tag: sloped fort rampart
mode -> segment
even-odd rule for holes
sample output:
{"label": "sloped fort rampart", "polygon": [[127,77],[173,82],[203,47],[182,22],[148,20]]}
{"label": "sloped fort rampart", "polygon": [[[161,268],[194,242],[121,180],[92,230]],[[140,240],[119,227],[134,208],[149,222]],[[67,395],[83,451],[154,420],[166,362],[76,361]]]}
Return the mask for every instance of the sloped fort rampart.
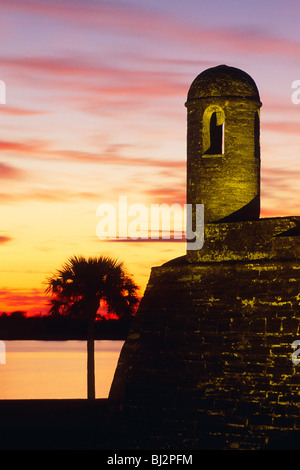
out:
{"label": "sloped fort rampart", "polygon": [[242,70],[222,65],[202,72],[191,85],[187,101],[187,203],[204,204],[205,222],[205,240],[202,250],[190,250],[183,256],[153,269],[141,304],[121,353],[109,397],[110,402],[119,403],[128,431],[122,445],[130,448],[163,449],[263,449],[293,441],[300,427],[300,365],[292,363],[293,341],[299,339],[300,303],[300,217],[260,218],[260,99],[258,90],[252,78]]}

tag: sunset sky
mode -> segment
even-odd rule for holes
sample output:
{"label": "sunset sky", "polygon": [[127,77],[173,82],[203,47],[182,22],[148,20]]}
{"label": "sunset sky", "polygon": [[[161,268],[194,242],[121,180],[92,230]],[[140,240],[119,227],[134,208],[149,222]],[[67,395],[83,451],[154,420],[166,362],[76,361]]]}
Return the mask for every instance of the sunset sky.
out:
{"label": "sunset sky", "polygon": [[127,196],[128,204],[185,203],[186,165],[186,109],[184,105],[190,84],[199,73],[209,67],[225,64],[241,68],[252,76],[258,87],[261,99],[262,217],[300,215],[300,106],[292,103],[292,82],[300,79],[300,2],[293,0],[209,0],[114,0],[105,2],[100,0],[0,0],[0,79],[6,83],[6,104],[0,104],[0,311],[25,310],[31,314],[45,311],[47,299],[44,293],[44,281],[72,255],[96,256],[106,254],[122,259],[143,292],[152,267],[185,253],[185,242],[116,242],[99,240],[96,235],[97,207],[104,203],[118,205],[119,196]]}

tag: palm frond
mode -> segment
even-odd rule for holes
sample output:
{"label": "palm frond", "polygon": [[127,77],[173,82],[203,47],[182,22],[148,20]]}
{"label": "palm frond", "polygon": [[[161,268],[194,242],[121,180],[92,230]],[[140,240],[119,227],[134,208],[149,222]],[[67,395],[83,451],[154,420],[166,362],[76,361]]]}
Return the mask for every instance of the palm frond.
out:
{"label": "palm frond", "polygon": [[53,297],[51,306],[49,313],[54,314],[59,311],[69,315],[95,316],[100,304],[101,298],[106,302],[108,312],[117,314],[120,317],[131,315],[133,314],[139,301],[138,294],[138,288],[125,270],[124,263],[116,258],[112,258],[108,256],[102,256],[85,258],[81,255],[76,255],[69,258],[56,273],[54,276],[48,278],[46,284],[46,293]]}

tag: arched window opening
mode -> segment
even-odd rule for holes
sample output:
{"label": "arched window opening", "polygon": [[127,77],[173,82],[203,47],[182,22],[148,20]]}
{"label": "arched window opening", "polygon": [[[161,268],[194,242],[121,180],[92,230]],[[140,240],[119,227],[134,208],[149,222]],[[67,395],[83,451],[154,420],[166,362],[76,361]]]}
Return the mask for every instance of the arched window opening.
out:
{"label": "arched window opening", "polygon": [[225,115],[223,110],[217,106],[213,106],[206,109],[203,118],[203,156],[208,155],[224,155],[224,129]]}
{"label": "arched window opening", "polygon": [[210,124],[210,143],[211,143],[210,147],[206,152],[206,154],[223,154],[223,122],[222,124],[218,124],[217,117],[217,113],[215,112],[211,115]]}

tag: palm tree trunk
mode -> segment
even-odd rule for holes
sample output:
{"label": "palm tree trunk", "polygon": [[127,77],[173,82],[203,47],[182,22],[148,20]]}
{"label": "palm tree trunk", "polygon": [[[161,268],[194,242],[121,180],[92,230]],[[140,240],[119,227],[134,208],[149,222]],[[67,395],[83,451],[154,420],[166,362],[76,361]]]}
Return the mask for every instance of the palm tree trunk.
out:
{"label": "palm tree trunk", "polygon": [[88,327],[87,348],[87,382],[88,400],[95,400],[95,362],[94,347],[95,325],[95,319],[93,316],[89,321]]}

